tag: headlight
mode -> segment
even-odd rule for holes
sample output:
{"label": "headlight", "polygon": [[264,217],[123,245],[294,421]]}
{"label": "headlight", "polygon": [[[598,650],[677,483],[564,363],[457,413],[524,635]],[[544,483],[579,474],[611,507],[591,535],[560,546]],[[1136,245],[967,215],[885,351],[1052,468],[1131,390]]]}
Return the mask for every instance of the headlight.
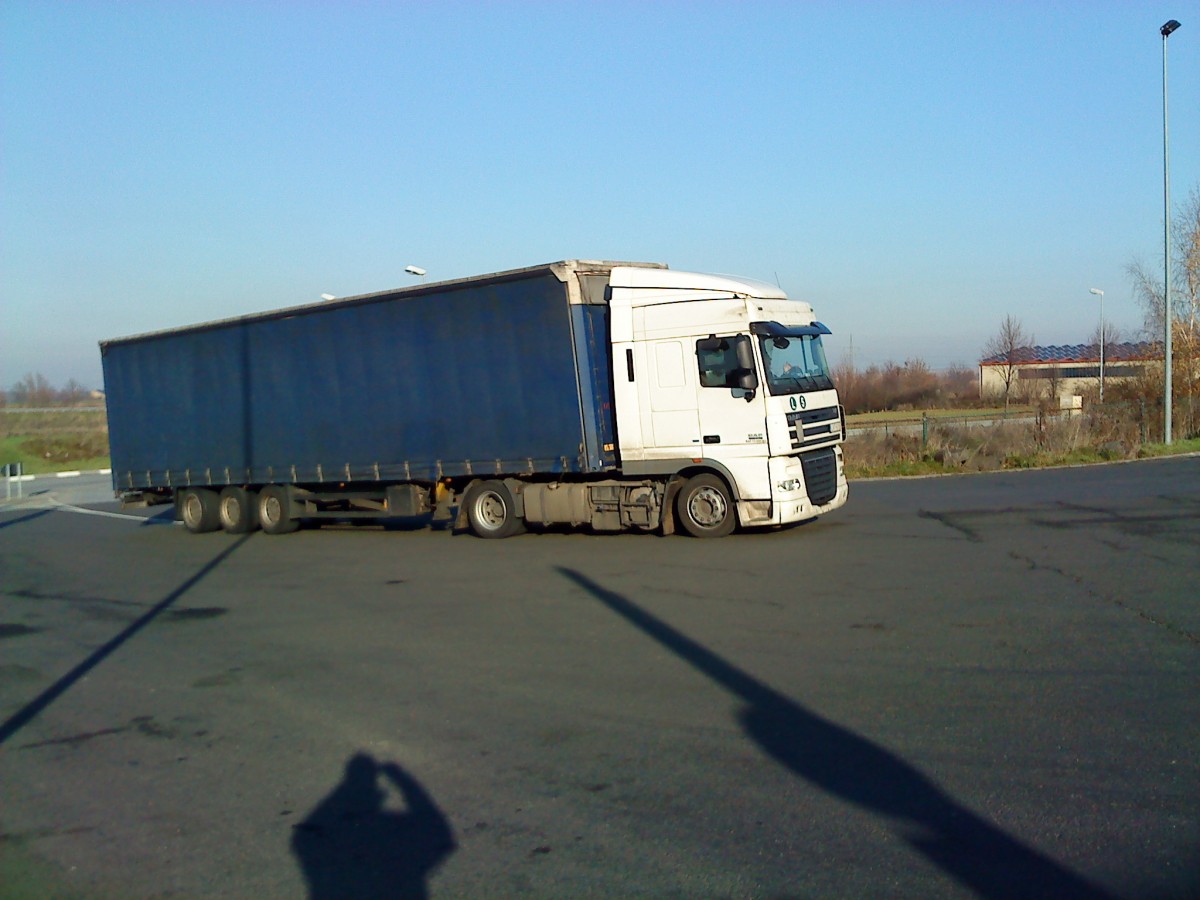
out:
{"label": "headlight", "polygon": [[793,478],[782,481],[777,484],[778,489],[782,492],[792,492],[800,489],[802,485],[801,479],[797,478]]}

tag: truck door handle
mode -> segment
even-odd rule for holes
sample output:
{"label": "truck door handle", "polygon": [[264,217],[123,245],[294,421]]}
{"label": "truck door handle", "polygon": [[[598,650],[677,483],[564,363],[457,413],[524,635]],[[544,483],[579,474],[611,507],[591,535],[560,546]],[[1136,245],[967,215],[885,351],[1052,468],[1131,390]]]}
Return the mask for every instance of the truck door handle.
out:
{"label": "truck door handle", "polygon": [[721,442],[721,437],[718,435],[703,435],[703,443],[708,444],[717,444]]}

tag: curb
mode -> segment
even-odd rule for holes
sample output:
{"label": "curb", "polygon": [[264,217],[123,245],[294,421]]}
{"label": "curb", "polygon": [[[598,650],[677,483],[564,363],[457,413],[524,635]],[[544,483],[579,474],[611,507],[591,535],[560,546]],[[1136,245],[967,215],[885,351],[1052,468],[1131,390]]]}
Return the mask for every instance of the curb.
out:
{"label": "curb", "polygon": [[15,476],[6,476],[6,480],[12,482],[21,482],[25,483],[34,481],[38,479],[63,478],[79,477],[85,475],[102,475],[111,474],[112,470],[108,469],[81,471],[83,470],[76,470]]}

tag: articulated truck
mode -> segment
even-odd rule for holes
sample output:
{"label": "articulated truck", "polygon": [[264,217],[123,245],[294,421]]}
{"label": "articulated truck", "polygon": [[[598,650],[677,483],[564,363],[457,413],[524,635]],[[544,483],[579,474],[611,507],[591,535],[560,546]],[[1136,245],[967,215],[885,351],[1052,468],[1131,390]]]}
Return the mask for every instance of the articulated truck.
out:
{"label": "articulated truck", "polygon": [[533,526],[561,525],[720,537],[739,527],[777,526],[809,519],[843,506],[848,495],[841,454],[846,422],[821,344],[829,329],[814,318],[813,308],[769,284],[742,278],[671,270],[662,264],[573,260],[357,296],[101,342],[114,487],[123,502],[174,502],[176,516],[190,532],[289,533],[305,522],[375,518],[436,522],[486,538],[508,537]]}

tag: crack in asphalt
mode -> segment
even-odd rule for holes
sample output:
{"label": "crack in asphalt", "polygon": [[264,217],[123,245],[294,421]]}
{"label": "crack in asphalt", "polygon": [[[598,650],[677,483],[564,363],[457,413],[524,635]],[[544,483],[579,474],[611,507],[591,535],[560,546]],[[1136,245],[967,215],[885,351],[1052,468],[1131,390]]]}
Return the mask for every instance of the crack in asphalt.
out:
{"label": "crack in asphalt", "polygon": [[964,535],[972,543],[982,543],[983,539],[977,531],[959,522],[950,513],[939,513],[922,509],[917,512],[920,518],[930,519]]}
{"label": "crack in asphalt", "polygon": [[1170,622],[1159,618],[1139,607],[1113,596],[1104,593],[1093,588],[1080,576],[1074,575],[1060,567],[1042,563],[1031,556],[1013,551],[1009,551],[1010,558],[1028,565],[1030,569],[1046,571],[1067,579],[1083,588],[1087,595],[1096,600],[1107,602],[1136,615],[1140,618],[1196,645],[1200,645],[1200,636]]}
{"label": "crack in asphalt", "polygon": [[[1061,512],[1086,514],[1088,518],[1074,518],[1067,520],[1054,520],[1044,515],[1045,510],[1015,509],[945,513],[922,509],[918,511],[918,517],[935,521],[961,534],[971,543],[985,543],[981,532],[962,521],[967,518],[996,518],[1015,515],[1022,516],[1028,525],[1058,530],[1110,526],[1127,535],[1169,540],[1174,543],[1195,543],[1197,538],[1190,534],[1177,535],[1169,530],[1161,528],[1162,524],[1192,521],[1197,517],[1191,512],[1176,514],[1130,515],[1114,510],[1060,501],[1055,504]],[[1200,635],[1156,615],[1137,605],[1094,588],[1081,576],[1072,574],[1062,567],[1042,562],[1030,555],[1010,549],[1008,556],[1029,566],[1030,570],[1044,570],[1066,579],[1082,588],[1092,599],[1110,603],[1199,647]],[[1111,540],[1101,540],[1105,545],[1115,549],[1116,543]],[[1170,560],[1155,556],[1162,563]]]}

